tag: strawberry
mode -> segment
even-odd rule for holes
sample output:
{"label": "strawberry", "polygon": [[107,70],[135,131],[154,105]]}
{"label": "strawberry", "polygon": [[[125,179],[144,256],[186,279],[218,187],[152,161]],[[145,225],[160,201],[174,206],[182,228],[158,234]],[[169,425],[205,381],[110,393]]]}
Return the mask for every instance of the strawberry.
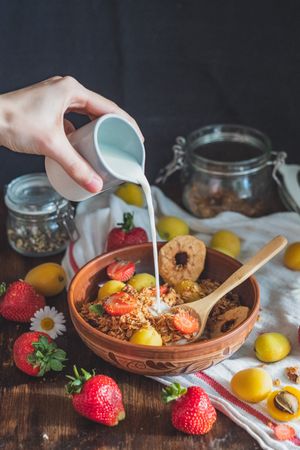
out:
{"label": "strawberry", "polygon": [[126,233],[123,229],[119,227],[114,227],[109,233],[107,239],[107,251],[111,251],[125,246],[124,241],[125,243],[125,239]]}
{"label": "strawberry", "polygon": [[107,274],[111,279],[123,282],[129,281],[128,280],[134,275],[135,271],[135,263],[131,261],[128,261],[120,259],[116,259],[115,261],[110,264],[107,268]]}
{"label": "strawberry", "polygon": [[134,227],[133,229],[126,234],[125,241],[125,245],[127,246],[139,244],[146,242],[148,242],[148,238],[146,233],[144,229],[140,227]]}
{"label": "strawberry", "polygon": [[294,439],[293,438],[296,436],[296,432],[294,428],[286,424],[281,424],[275,425],[270,422],[269,421],[268,425],[274,432],[276,438],[281,441]]}
{"label": "strawberry", "polygon": [[[160,286],[160,296],[166,295],[169,291],[169,285],[166,283]],[[153,292],[153,295],[156,295],[156,289],[155,287],[153,288],[149,288],[152,294]]]}
{"label": "strawberry", "polygon": [[195,317],[188,312],[189,311],[180,310],[179,312],[174,315],[173,324],[174,328],[183,334],[192,334],[197,331],[198,331],[199,327],[199,322],[196,317]]}
{"label": "strawberry", "polygon": [[133,220],[133,214],[129,213],[123,213],[123,223],[117,223],[118,227],[113,228],[109,233],[107,239],[107,251],[114,250],[123,247],[143,243],[148,241],[147,235],[144,229],[140,227],[135,227]]}
{"label": "strawberry", "polygon": [[104,302],[102,306],[107,313],[113,316],[118,316],[129,313],[136,307],[136,299],[124,291],[119,292],[115,293],[108,297]]}
{"label": "strawberry", "polygon": [[122,394],[116,382],[110,377],[103,375],[95,375],[95,372],[89,373],[83,369],[81,369],[82,376],[80,375],[75,365],[73,368],[75,377],[67,376],[71,381],[67,384],[66,389],[67,393],[72,395],[72,403],[75,410],[81,415],[93,421],[109,426],[113,426],[117,425],[119,421],[125,419],[125,412],[122,400]]}
{"label": "strawberry", "polygon": [[203,389],[197,386],[193,386],[186,388],[182,388],[179,383],[175,383],[163,389],[163,401],[166,403],[175,400],[172,404],[172,423],[175,428],[188,434],[201,435],[210,431],[217,417],[215,409],[211,403],[209,397]]}
{"label": "strawberry", "polygon": [[26,332],[19,336],[14,343],[13,350],[13,358],[16,366],[22,371],[31,376],[42,376],[47,372],[51,370],[56,371],[61,371],[64,367],[63,363],[66,359],[66,354],[64,350],[58,348],[55,342],[46,333],[40,332]]}
{"label": "strawberry", "polygon": [[45,306],[45,297],[37,293],[31,285],[22,280],[19,280],[12,283],[7,289],[0,306],[0,313],[5,319],[20,322],[30,322],[31,316],[32,318],[36,311]]}

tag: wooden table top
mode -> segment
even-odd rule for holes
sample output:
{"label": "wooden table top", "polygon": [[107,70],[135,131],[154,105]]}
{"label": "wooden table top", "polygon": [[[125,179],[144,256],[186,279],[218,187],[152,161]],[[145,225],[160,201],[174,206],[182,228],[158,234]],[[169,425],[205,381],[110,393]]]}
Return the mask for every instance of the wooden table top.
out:
{"label": "wooden table top", "polygon": [[[163,404],[160,400],[162,385],[151,379],[122,371],[105,362],[95,355],[85,346],[77,335],[70,321],[65,293],[47,300],[47,304],[54,306],[65,314],[67,321],[67,333],[57,339],[58,346],[66,350],[68,357],[67,366],[61,374],[49,373],[42,379],[30,377],[18,370],[14,365],[12,357],[12,347],[17,336],[29,329],[28,324],[17,324],[0,318],[0,449],[10,450],[23,449],[27,450],[44,449],[58,450],[77,449],[90,450],[94,449],[113,450],[117,449],[156,450],[209,449],[256,450],[261,448],[249,435],[220,412],[212,431],[204,436],[188,436],[174,429],[171,424],[169,407]],[[78,415],[73,409],[70,400],[64,391],[66,380],[65,374],[71,373],[73,363],[88,370],[95,368],[97,373],[103,373],[115,379],[122,390],[126,414],[126,418],[118,426],[110,428],[87,420]],[[0,208],[0,265],[1,281],[11,282],[26,275],[28,270],[45,261],[60,262],[62,255],[49,258],[31,258],[20,256],[8,246],[5,230],[6,211],[1,201]]]}

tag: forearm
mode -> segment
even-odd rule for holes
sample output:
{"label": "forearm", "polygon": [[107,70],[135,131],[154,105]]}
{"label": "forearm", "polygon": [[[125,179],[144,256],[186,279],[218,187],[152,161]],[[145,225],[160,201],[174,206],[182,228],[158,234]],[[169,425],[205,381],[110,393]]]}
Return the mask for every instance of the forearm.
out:
{"label": "forearm", "polygon": [[9,132],[13,113],[9,105],[9,101],[5,95],[0,95],[0,146],[8,146],[9,144]]}

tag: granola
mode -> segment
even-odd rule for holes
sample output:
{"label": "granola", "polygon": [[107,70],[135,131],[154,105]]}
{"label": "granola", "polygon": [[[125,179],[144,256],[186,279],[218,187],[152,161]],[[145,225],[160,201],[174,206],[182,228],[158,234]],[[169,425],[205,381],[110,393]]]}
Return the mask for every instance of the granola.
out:
{"label": "granola", "polygon": [[290,381],[294,382],[292,383],[300,384],[300,367],[296,366],[294,367],[289,367],[285,368],[285,371],[286,375]]}
{"label": "granola", "polygon": [[[134,332],[144,327],[150,326],[154,327],[161,336],[163,345],[171,344],[183,340],[187,343],[193,339],[193,334],[183,334],[174,327],[173,315],[167,311],[155,316],[151,308],[155,303],[155,289],[151,288],[144,288],[139,292],[130,285],[126,285],[123,290],[136,298],[136,306],[132,312],[118,316],[113,316],[108,314],[103,310],[102,314],[97,313],[95,308],[91,308],[91,305],[100,304],[106,300],[95,300],[83,303],[80,308],[79,312],[87,322],[98,330],[110,336],[125,341],[129,341]],[[202,339],[207,339],[211,337],[210,329],[220,315],[231,309],[235,308],[240,305],[239,299],[236,294],[229,293],[218,302],[213,309],[210,315],[208,324],[203,335]],[[172,286],[165,284],[165,289],[161,296],[161,300],[170,307],[183,305],[184,301]],[[221,283],[208,279],[203,279],[198,281],[200,294],[199,298],[203,298],[217,288]]]}

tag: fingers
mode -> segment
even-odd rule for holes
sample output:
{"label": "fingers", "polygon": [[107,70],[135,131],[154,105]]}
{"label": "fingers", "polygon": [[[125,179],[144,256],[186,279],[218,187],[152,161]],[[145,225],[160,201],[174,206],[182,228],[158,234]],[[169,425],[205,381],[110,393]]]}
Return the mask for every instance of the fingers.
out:
{"label": "fingers", "polygon": [[66,135],[68,135],[74,131],[76,130],[76,129],[72,122],[69,120],[65,118],[64,119],[64,128]]}
{"label": "fingers", "polygon": [[97,117],[104,114],[111,113],[118,114],[128,120],[133,126],[136,130],[143,141],[145,140],[140,129],[136,122],[127,112],[120,108],[117,104],[106,98],[92,91],[85,89],[87,93],[87,102],[85,106],[85,113],[90,114]]}
{"label": "fingers", "polygon": [[82,187],[92,193],[97,193],[101,191],[103,184],[103,182],[99,175],[93,170],[91,166],[87,163],[85,159],[80,156],[72,146],[68,140],[66,136],[62,136],[59,143],[56,142],[55,149],[60,149],[55,151],[49,156],[56,160],[64,169],[68,174],[71,177]]}
{"label": "fingers", "polygon": [[61,80],[64,78],[61,76],[55,75],[57,76],[53,76],[47,79],[40,82],[40,84],[50,84],[56,81]]}
{"label": "fingers", "polygon": [[64,89],[68,91],[69,103],[66,107],[66,112],[72,111],[82,113],[92,117],[98,117],[104,114],[112,113],[117,114],[129,121],[136,130],[143,142],[144,138],[135,120],[125,111],[119,107],[116,103],[82,86],[77,80],[72,77],[67,76],[62,78],[60,82],[64,88]]}

